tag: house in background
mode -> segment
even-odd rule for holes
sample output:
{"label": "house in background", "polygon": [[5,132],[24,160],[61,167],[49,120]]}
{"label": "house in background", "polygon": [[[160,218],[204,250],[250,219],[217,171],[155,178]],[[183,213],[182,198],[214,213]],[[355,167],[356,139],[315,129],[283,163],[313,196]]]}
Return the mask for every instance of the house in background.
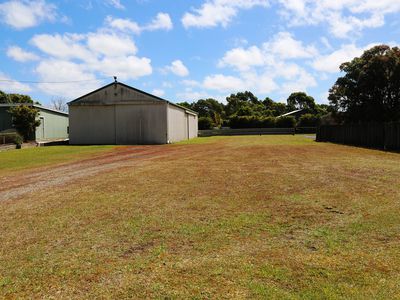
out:
{"label": "house in background", "polygon": [[13,129],[12,118],[11,114],[8,112],[11,107],[22,105],[33,107],[39,110],[38,120],[40,120],[40,126],[37,127],[34,134],[30,139],[38,142],[41,141],[47,141],[64,139],[68,139],[68,113],[63,112],[47,108],[40,105],[29,103],[25,103],[23,104],[19,103],[17,104],[0,104],[0,132]]}
{"label": "house in background", "polygon": [[198,116],[195,112],[158,97],[116,81],[68,103],[69,107],[69,138],[70,144],[117,144],[121,145],[136,144],[161,144],[172,143],[197,137],[198,131]]}

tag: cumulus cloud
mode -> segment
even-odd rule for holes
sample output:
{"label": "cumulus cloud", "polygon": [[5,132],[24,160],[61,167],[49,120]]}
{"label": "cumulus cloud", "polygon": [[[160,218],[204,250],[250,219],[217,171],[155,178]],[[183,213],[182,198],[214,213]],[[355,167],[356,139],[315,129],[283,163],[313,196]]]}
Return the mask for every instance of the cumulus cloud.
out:
{"label": "cumulus cloud", "polygon": [[173,28],[173,24],[169,14],[159,12],[148,24],[141,26],[136,22],[132,20],[128,19],[118,18],[114,18],[111,16],[106,17],[106,24],[112,28],[124,32],[130,32],[135,34],[139,34],[144,31],[150,31],[163,30],[168,31]]}
{"label": "cumulus cloud", "polygon": [[12,46],[8,48],[7,52],[7,56],[14,59],[15,60],[20,62],[24,62],[38,60],[39,58],[37,55],[31,52],[23,50],[23,49],[17,46]]}
{"label": "cumulus cloud", "polygon": [[185,66],[181,60],[176,60],[172,62],[171,65],[165,67],[164,69],[166,72],[170,72],[178,76],[183,77],[187,76],[189,75],[189,71],[186,66]]}
{"label": "cumulus cloud", "polygon": [[0,4],[0,18],[2,22],[16,29],[23,29],[36,26],[40,23],[44,21],[55,21],[56,17],[57,17],[56,6],[43,0],[34,1],[26,0],[9,0],[11,1],[6,1]]}
{"label": "cumulus cloud", "polygon": [[316,48],[312,45],[305,46],[302,42],[295,39],[290,33],[284,32],[279,32],[269,40],[265,42],[260,46],[253,45],[246,48],[241,47],[232,49],[226,52],[218,63],[219,67],[232,69],[238,74],[234,76],[221,74],[210,75],[205,78],[203,82],[203,87],[209,89],[221,91],[232,91],[251,90],[255,92],[265,94],[277,91],[281,93],[285,93],[290,89],[299,90],[305,90],[316,85],[316,80],[310,73],[297,63],[297,60],[301,58],[311,59],[318,55]]}
{"label": "cumulus cloud", "polygon": [[316,1],[310,0],[277,0],[282,7],[281,14],[288,20],[290,25],[294,26],[303,25],[311,25],[326,24],[333,35],[339,38],[343,38],[347,37],[351,34],[358,33],[366,28],[375,28],[384,25],[386,15],[392,13],[396,13],[400,11],[400,2],[397,0],[383,0],[379,1],[373,0],[341,0],[337,1],[325,0]]}
{"label": "cumulus cloud", "polygon": [[220,25],[226,27],[238,13],[239,10],[244,9],[250,9],[256,6],[268,6],[268,0],[208,0],[199,8],[194,8],[192,12],[186,12],[182,18],[182,23],[185,28],[194,27],[215,27]]}
{"label": "cumulus cloud", "polygon": [[312,67],[316,70],[322,72],[330,73],[334,73],[339,72],[339,68],[342,63],[349,61],[356,57],[360,56],[364,51],[378,44],[370,44],[364,47],[358,47],[353,44],[347,44],[340,47],[340,48],[326,55],[320,55],[314,59],[312,63]]}

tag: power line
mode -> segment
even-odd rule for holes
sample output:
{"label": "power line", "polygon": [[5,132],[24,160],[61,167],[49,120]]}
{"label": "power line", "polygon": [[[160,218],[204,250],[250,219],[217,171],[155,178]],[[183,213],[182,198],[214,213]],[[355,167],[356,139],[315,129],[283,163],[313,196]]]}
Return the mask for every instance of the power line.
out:
{"label": "power line", "polygon": [[92,82],[99,81],[107,79],[111,78],[110,77],[106,77],[104,78],[89,80],[85,80],[67,81],[30,81],[18,80],[0,79],[0,82],[10,82],[23,83],[42,84],[64,84],[71,83],[88,82]]}

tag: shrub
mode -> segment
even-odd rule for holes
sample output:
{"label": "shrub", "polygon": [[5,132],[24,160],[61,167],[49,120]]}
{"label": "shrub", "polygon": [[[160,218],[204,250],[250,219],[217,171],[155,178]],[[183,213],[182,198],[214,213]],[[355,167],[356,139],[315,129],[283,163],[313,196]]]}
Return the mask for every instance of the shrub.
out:
{"label": "shrub", "polygon": [[203,130],[212,129],[213,123],[212,119],[209,117],[200,117],[198,120],[198,124],[199,130]]}
{"label": "shrub", "polygon": [[298,126],[301,127],[315,127],[319,125],[320,119],[318,116],[310,114],[303,114],[299,119]]}
{"label": "shrub", "polygon": [[274,117],[266,117],[261,120],[262,128],[275,128],[276,126],[276,118]]}
{"label": "shrub", "polygon": [[16,133],[13,137],[13,143],[17,145],[17,147],[20,147],[22,145],[23,141],[24,141],[22,136],[20,134]]}
{"label": "shrub", "polygon": [[276,127],[279,128],[291,128],[295,127],[296,123],[296,121],[295,117],[291,116],[283,116],[276,119]]}

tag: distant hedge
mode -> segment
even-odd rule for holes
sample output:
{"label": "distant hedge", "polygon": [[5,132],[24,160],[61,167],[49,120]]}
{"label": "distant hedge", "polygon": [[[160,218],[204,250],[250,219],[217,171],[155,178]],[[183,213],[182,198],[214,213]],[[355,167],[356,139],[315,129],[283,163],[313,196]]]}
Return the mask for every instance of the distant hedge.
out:
{"label": "distant hedge", "polygon": [[292,116],[278,117],[268,117],[246,116],[234,116],[229,119],[229,126],[234,129],[249,128],[291,128],[295,127],[296,123],[296,119]]}

